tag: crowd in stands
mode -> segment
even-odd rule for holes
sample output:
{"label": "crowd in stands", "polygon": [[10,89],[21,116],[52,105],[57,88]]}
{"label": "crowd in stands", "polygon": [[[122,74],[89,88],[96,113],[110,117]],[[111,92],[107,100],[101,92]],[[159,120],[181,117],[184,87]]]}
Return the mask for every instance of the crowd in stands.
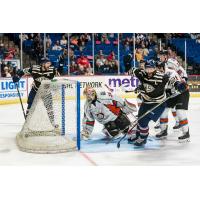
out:
{"label": "crowd in stands", "polygon": [[[162,50],[167,50],[169,56],[174,58],[181,57],[184,63],[184,41],[187,40],[189,49],[193,48],[191,52],[187,56],[188,69],[192,69],[191,73],[200,73],[200,57],[198,53],[200,49],[200,34],[196,33],[158,33],[154,34],[140,33],[135,34],[131,33],[96,33],[92,34],[88,33],[46,33],[45,35],[40,33],[24,33],[22,34],[12,34],[11,39],[16,45],[20,46],[20,38],[23,42],[23,51],[27,54],[39,64],[42,57],[47,56],[55,67],[60,75],[94,75],[92,74],[101,75],[106,75],[125,74],[126,69],[134,65],[137,67],[145,62],[145,60],[157,58],[157,53]],[[10,64],[5,64],[3,60],[19,59],[19,48],[5,46],[3,42],[0,39],[0,56],[1,76],[8,77],[12,74]]]}
{"label": "crowd in stands", "polygon": [[13,70],[13,66],[11,62],[10,61],[10,60],[15,59],[19,59],[19,50],[13,46],[9,46],[6,42],[6,45],[0,38],[0,76],[5,77],[11,77]]}
{"label": "crowd in stands", "polygon": [[74,34],[69,34],[70,43],[69,46],[69,50],[70,74],[75,75],[92,75],[93,73],[93,67],[92,69],[93,62],[93,58],[92,45],[93,47],[92,40],[92,34],[84,33],[72,33]]}
{"label": "crowd in stands", "polygon": [[118,35],[115,33],[97,33],[95,34],[94,35],[94,56],[95,54],[94,62],[94,66],[95,74],[101,75],[102,74],[117,74],[118,72],[119,65],[118,56]]}

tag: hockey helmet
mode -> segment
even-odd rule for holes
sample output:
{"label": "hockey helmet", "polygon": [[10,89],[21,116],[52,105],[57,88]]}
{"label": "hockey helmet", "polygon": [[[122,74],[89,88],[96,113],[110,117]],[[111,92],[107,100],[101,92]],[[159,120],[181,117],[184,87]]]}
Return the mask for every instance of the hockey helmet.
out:
{"label": "hockey helmet", "polygon": [[45,57],[41,58],[41,64],[44,64],[48,62],[51,62],[49,58]]}
{"label": "hockey helmet", "polygon": [[155,62],[152,58],[151,60],[147,60],[145,64],[145,68],[155,68],[156,67],[156,63]]}

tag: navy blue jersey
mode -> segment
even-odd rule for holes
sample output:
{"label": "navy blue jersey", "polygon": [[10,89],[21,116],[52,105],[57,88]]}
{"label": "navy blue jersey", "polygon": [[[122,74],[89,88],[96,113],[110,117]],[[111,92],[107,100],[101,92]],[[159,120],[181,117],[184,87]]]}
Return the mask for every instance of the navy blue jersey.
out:
{"label": "navy blue jersey", "polygon": [[42,66],[38,65],[34,65],[30,68],[27,68],[23,70],[23,75],[30,75],[32,76],[34,80],[33,87],[34,90],[37,91],[40,85],[43,80],[52,80],[56,74],[56,71],[54,67],[52,66],[51,65],[47,71],[42,69]]}
{"label": "navy blue jersey", "polygon": [[169,80],[169,77],[163,73],[157,71],[156,70],[150,78],[147,73],[143,70],[142,69],[132,68],[129,72],[130,75],[134,75],[135,76],[139,79],[141,84],[140,89],[140,93],[145,104],[146,103],[159,103],[163,101],[166,97],[165,88],[166,85]]}

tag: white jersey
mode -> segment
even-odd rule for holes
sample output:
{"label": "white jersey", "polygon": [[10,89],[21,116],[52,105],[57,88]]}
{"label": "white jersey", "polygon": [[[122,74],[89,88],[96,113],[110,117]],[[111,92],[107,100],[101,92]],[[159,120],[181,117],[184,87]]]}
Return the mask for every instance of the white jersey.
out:
{"label": "white jersey", "polygon": [[169,80],[165,88],[166,89],[170,89],[173,94],[174,92],[175,94],[176,90],[174,86],[175,82],[180,81],[181,81],[181,77],[179,75],[175,70],[171,69],[170,69],[167,67],[165,67],[165,75],[166,73],[169,77]]}
{"label": "white jersey", "polygon": [[187,82],[188,78],[188,76],[185,70],[184,70],[182,66],[178,66],[176,70],[176,71],[179,75],[183,81]]}
{"label": "white jersey", "polygon": [[121,112],[128,114],[133,112],[137,109],[131,104],[125,100],[119,97],[108,92],[99,92],[101,93],[97,93],[97,97],[93,102],[89,102],[86,100],[84,107],[84,115],[82,123],[83,125],[83,130],[86,131],[91,134],[92,133],[95,121],[96,120],[100,123],[104,125],[109,122],[111,121],[115,121]]}

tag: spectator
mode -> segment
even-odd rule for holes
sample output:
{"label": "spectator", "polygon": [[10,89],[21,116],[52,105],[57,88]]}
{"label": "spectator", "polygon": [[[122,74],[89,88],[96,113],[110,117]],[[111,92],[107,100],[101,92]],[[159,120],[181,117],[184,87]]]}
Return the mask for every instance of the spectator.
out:
{"label": "spectator", "polygon": [[0,46],[0,58],[3,59],[6,52],[7,51],[6,48],[5,48],[3,43],[1,43]]}
{"label": "spectator", "polygon": [[78,49],[78,37],[76,36],[72,36],[70,39],[70,47],[74,49],[74,50],[77,49]]}
{"label": "spectator", "polygon": [[136,49],[141,48],[140,39],[137,39],[136,37],[135,42],[135,47]]}
{"label": "spectator", "polygon": [[142,48],[142,52],[143,56],[148,56],[149,52],[149,51],[146,47],[143,41]]}
{"label": "spectator", "polygon": [[141,62],[139,61],[145,59],[143,57],[142,50],[143,49],[139,48],[137,50],[136,48],[135,58],[136,56],[136,61],[139,62]]}
{"label": "spectator", "polygon": [[0,65],[1,72],[1,76],[3,76],[4,72],[4,68],[6,65],[4,60],[1,60]]}
{"label": "spectator", "polygon": [[114,51],[110,51],[112,52],[107,56],[108,63],[110,66],[111,67],[110,70],[111,73],[114,73],[118,71],[119,64],[117,60],[116,59]]}
{"label": "spectator", "polygon": [[109,34],[109,38],[114,38],[114,33],[109,33],[108,36]]}
{"label": "spectator", "polygon": [[40,33],[38,33],[34,35],[34,39],[33,40],[35,48],[38,44],[42,44],[43,42],[41,38]]}
{"label": "spectator", "polygon": [[13,51],[10,51],[8,50],[5,55],[4,59],[7,60],[13,59],[14,58],[14,54]]}
{"label": "spectator", "polygon": [[34,33],[30,33],[32,34],[28,34],[28,39],[33,41],[34,39]]}
{"label": "spectator", "polygon": [[125,50],[125,52],[133,51],[133,38],[125,37],[127,38],[123,39],[123,42],[122,42],[124,50]]}
{"label": "spectator", "polygon": [[78,43],[77,44],[79,48],[80,52],[81,50],[82,52],[85,47],[85,39],[84,35],[81,35],[78,39]]}
{"label": "spectator", "polygon": [[61,46],[65,46],[65,48],[67,44],[67,40],[63,34],[61,41],[60,39],[60,44]]}
{"label": "spectator", "polygon": [[47,34],[46,41],[46,45],[47,49],[51,49],[50,48],[52,44],[52,41],[49,34],[48,36]]}
{"label": "spectator", "polygon": [[70,47],[69,51],[69,55],[70,61],[75,61],[76,59],[76,55],[75,57],[74,52]]}
{"label": "spectator", "polygon": [[128,72],[128,71],[132,66],[133,56],[130,52],[130,54],[128,54],[123,57],[123,61],[125,69],[124,71],[127,72]]}
{"label": "spectator", "polygon": [[64,75],[64,67],[66,67],[68,62],[68,54],[67,49],[64,49],[63,53],[58,57],[58,61],[59,65],[57,69],[57,71],[58,71],[60,75]]}
{"label": "spectator", "polygon": [[101,74],[112,73],[112,67],[106,58],[105,61],[104,65],[100,66],[99,72],[103,73]]}
{"label": "spectator", "polygon": [[61,51],[62,49],[62,48],[59,43],[59,41],[58,39],[52,48],[52,50]]}
{"label": "spectator", "polygon": [[110,42],[108,38],[108,34],[104,33],[103,33],[101,37],[101,41],[106,44],[110,44]]}
{"label": "spectator", "polygon": [[99,52],[96,56],[95,60],[96,60],[101,57],[104,56],[105,57],[103,53],[103,50],[99,50]]}
{"label": "spectator", "polygon": [[[28,35],[24,33],[22,33],[22,41],[28,40]],[[21,41],[21,34],[19,34],[19,38]]]}
{"label": "spectator", "polygon": [[106,59],[104,55],[103,54],[102,50],[99,51],[99,56],[98,54],[95,60],[97,61],[95,62],[97,69],[97,71],[101,71],[99,70],[102,69],[104,66],[106,62]]}
{"label": "spectator", "polygon": [[80,56],[81,57],[77,59],[78,71],[79,74],[90,75],[92,74],[92,70],[88,59],[83,54]]}
{"label": "spectator", "polygon": [[196,43],[198,43],[199,45],[200,41],[200,36],[199,33],[196,39]]}
{"label": "spectator", "polygon": [[91,41],[91,37],[90,34],[86,33],[83,35],[85,36],[85,40],[86,42]]}
{"label": "spectator", "polygon": [[144,38],[146,37],[142,34],[137,34],[136,38],[141,41],[142,40],[146,39]]}
{"label": "spectator", "polygon": [[10,70],[6,65],[3,70],[4,70],[3,75],[3,77],[9,78],[12,77],[10,71]]}

